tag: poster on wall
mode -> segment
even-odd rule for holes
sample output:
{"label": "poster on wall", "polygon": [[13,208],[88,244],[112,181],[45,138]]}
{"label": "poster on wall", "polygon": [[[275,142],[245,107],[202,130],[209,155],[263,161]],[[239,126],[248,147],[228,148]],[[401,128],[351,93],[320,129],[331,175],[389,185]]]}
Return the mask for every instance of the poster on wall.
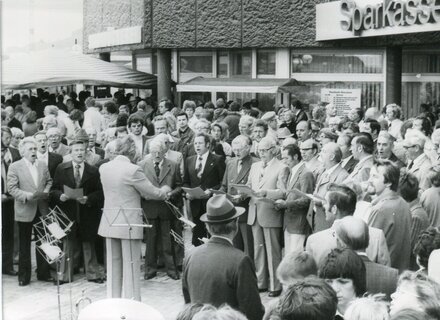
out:
{"label": "poster on wall", "polygon": [[321,102],[327,102],[332,104],[336,107],[338,116],[343,116],[347,114],[350,110],[361,107],[361,89],[335,89],[321,88]]}

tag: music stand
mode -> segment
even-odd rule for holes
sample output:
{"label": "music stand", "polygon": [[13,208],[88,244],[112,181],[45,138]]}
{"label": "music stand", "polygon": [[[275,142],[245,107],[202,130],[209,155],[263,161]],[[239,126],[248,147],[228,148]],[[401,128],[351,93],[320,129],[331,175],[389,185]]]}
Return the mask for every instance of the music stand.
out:
{"label": "music stand", "polygon": [[[120,207],[116,208],[107,208],[103,209],[103,214],[111,227],[128,227],[129,242],[130,248],[130,262],[133,285],[133,287],[135,283],[134,272],[134,266],[132,246],[132,232],[134,227],[143,228],[152,228],[153,226],[149,223],[145,213],[142,208],[125,208]],[[142,218],[142,223],[138,224],[134,224],[129,221],[126,214],[125,215],[125,211],[138,211]],[[105,213],[105,211],[117,211],[116,217],[110,222],[108,217]],[[116,222],[121,215],[122,215],[124,223]],[[131,297],[134,298],[136,297]]]}
{"label": "music stand", "polygon": [[36,248],[43,257],[49,264],[56,263],[57,279],[57,294],[58,302],[59,320],[61,320],[60,288],[58,275],[60,271],[61,260],[65,255],[58,245],[62,240],[70,232],[74,222],[72,222],[62,210],[57,205],[45,217],[40,217],[40,221],[34,225],[37,239],[37,243]]}

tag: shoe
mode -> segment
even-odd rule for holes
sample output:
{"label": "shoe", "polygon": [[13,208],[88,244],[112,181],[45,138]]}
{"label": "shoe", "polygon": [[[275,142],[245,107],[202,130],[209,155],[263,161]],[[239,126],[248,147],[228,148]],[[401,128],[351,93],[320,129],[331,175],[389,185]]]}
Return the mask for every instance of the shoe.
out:
{"label": "shoe", "polygon": [[168,277],[169,277],[174,280],[179,280],[180,278],[179,274],[178,273],[170,272],[169,272],[167,273]]}
{"label": "shoe", "polygon": [[157,273],[158,272],[150,272],[152,273],[147,273],[144,275],[144,279],[147,280],[151,279],[155,277],[156,277]]}
{"label": "shoe", "polygon": [[2,271],[2,274],[7,275],[13,276],[17,276],[18,274],[18,272],[12,269],[13,270],[8,270]]}
{"label": "shoe", "polygon": [[104,283],[104,280],[100,278],[96,279],[89,279],[88,282],[92,282],[100,284]]}
{"label": "shoe", "polygon": [[269,291],[269,292],[268,296],[271,297],[276,297],[280,296],[281,292],[281,290],[277,290],[275,291]]}
{"label": "shoe", "polygon": [[50,276],[46,277],[37,277],[37,280],[45,282],[53,282],[56,280]]}
{"label": "shoe", "polygon": [[30,281],[19,281],[19,286],[25,286],[29,285]]}
{"label": "shoe", "polygon": [[268,290],[267,288],[262,288],[260,289],[259,287],[258,291],[261,293],[269,291]]}

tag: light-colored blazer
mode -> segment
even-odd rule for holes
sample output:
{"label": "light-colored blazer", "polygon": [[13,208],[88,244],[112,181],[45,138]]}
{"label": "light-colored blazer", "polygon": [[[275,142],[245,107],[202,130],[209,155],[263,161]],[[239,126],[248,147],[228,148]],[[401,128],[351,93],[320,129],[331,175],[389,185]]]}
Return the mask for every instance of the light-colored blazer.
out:
{"label": "light-colored blazer", "polygon": [[419,187],[421,191],[421,193],[431,187],[431,183],[428,174],[432,165],[431,161],[427,155],[425,154],[424,153],[421,159],[417,161],[418,163],[413,165],[411,169],[408,170],[408,172],[414,174],[417,178],[419,182]]}
{"label": "light-colored blazer", "polygon": [[[283,198],[289,173],[289,168],[276,158],[274,158],[266,168],[263,178],[260,180],[262,169],[262,161],[257,162],[252,164],[248,179],[247,185],[255,191],[267,190],[267,198],[275,200]],[[282,227],[283,221],[283,217],[281,211],[276,210],[272,204],[259,200],[253,196],[249,203],[248,224],[253,225],[257,219],[260,226],[265,227]]]}
{"label": "light-colored blazer", "polygon": [[[329,175],[327,175],[327,170],[323,172],[318,178],[315,189],[314,194],[321,198],[324,198],[330,184],[333,183],[339,184],[347,178],[348,172],[339,164],[333,172]],[[332,224],[326,221],[324,208],[321,206],[316,206],[316,213],[313,209],[315,205],[313,201],[310,204],[309,210],[307,215],[307,219],[314,233],[315,232],[324,230],[330,227]]]}
{"label": "light-colored blazer", "polygon": [[[336,238],[333,234],[335,232],[333,228],[330,228],[311,235],[308,237],[306,245],[306,251],[312,255],[318,265],[324,257],[325,258],[329,254],[331,250],[337,248],[337,243]],[[383,265],[390,266],[390,256],[384,234],[380,229],[369,227],[369,232],[370,238],[369,245],[366,250],[367,257],[372,261]]]}
{"label": "light-colored blazer", "polygon": [[[110,238],[129,239],[143,239],[143,227],[133,227],[130,235],[128,224],[143,224],[141,205],[141,197],[146,199],[159,200],[165,199],[166,193],[160,189],[153,186],[151,182],[147,179],[144,173],[140,167],[131,163],[127,157],[118,155],[115,159],[100,166],[99,170],[105,198],[103,213],[98,231],[99,235]],[[125,226],[111,226],[115,224],[121,224]]]}
{"label": "light-colored blazer", "polygon": [[25,158],[11,164],[8,171],[7,180],[8,192],[14,197],[15,201],[14,205],[15,211],[15,220],[21,222],[32,222],[34,219],[38,208],[43,216],[49,212],[48,204],[48,200],[28,200],[32,194],[37,191],[49,193],[52,184],[52,180],[50,176],[48,168],[45,163],[44,163],[36,159],[38,174],[38,185],[36,186],[34,182],[30,171],[25,162]]}

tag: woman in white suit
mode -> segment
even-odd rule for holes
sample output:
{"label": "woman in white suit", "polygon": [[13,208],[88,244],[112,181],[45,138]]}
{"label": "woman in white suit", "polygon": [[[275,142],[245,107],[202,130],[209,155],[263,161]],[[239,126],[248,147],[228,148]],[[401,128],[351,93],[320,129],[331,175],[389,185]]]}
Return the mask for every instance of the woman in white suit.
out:
{"label": "woman in white suit", "polygon": [[102,236],[106,238],[107,261],[107,294],[109,298],[123,297],[140,301],[140,275],[141,241],[143,237],[142,219],[141,198],[157,200],[166,200],[171,189],[167,186],[160,188],[154,187],[145,175],[140,167],[132,163],[136,154],[136,148],[134,140],[128,136],[121,139],[116,140],[116,158],[102,165],[99,170],[105,198],[103,213],[98,232]]}

